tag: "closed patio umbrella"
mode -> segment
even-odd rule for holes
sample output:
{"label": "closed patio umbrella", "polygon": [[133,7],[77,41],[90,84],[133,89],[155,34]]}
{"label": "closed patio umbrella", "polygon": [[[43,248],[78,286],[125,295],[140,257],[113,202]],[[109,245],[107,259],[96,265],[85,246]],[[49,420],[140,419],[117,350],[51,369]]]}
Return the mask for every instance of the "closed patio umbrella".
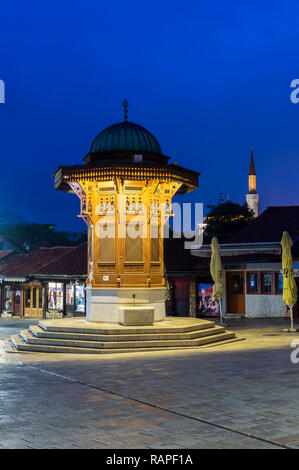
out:
{"label": "closed patio umbrella", "polygon": [[284,231],[281,242],[282,248],[282,261],[283,283],[283,299],[284,303],[288,306],[290,310],[291,326],[290,331],[296,331],[293,326],[293,307],[297,300],[297,288],[293,273],[293,263],[291,251],[291,248],[293,244],[292,240],[288,232]]}
{"label": "closed patio umbrella", "polygon": [[212,254],[210,264],[210,271],[212,278],[214,282],[212,298],[213,301],[218,301],[219,305],[220,317],[220,324],[224,324],[222,316],[222,307],[221,303],[223,291],[223,277],[222,262],[221,262],[219,246],[217,238],[213,236],[211,243]]}

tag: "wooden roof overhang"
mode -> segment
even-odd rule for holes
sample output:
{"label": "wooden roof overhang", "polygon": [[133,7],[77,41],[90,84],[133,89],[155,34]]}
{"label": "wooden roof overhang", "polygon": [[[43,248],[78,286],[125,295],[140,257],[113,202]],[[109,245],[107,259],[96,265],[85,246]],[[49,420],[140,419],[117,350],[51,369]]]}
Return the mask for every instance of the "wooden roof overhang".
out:
{"label": "wooden roof overhang", "polygon": [[[280,242],[257,242],[255,243],[240,243],[230,244],[228,243],[219,245],[221,257],[253,257],[267,255],[274,255],[281,256],[281,246]],[[206,257],[211,257],[212,252],[211,245],[204,245],[200,247],[190,251],[192,255],[205,258]]]}
{"label": "wooden roof overhang", "polygon": [[5,283],[12,284],[22,284],[28,282],[28,276],[16,276],[4,275],[6,276],[2,276],[0,282],[1,284]]}
{"label": "wooden roof overhang", "polygon": [[54,274],[39,273],[35,274],[30,274],[29,279],[32,280],[36,279],[37,280],[49,281],[53,281],[57,280],[57,282],[64,281],[71,281],[80,280],[85,281],[86,277],[87,277],[87,273],[83,274],[74,274],[70,275],[66,274]]}
{"label": "wooden roof overhang", "polygon": [[183,194],[198,188],[198,177],[200,173],[172,164],[170,165],[162,165],[133,163],[117,163],[109,163],[89,165],[62,166],[57,169],[54,175],[55,181],[55,189],[63,190],[71,192],[68,182],[93,181],[107,181],[119,178],[126,180],[146,181],[154,179],[164,182],[169,182],[173,181],[182,183],[178,193]]}

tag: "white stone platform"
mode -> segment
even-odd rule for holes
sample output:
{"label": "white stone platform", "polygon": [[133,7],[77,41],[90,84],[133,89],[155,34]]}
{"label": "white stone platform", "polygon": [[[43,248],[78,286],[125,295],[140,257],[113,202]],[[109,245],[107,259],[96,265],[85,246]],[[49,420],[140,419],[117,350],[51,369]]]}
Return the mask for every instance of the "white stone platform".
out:
{"label": "white stone platform", "polygon": [[130,326],[116,325],[112,323],[91,323],[81,318],[70,318],[59,320],[41,320],[38,325],[30,326],[29,330],[22,330],[19,335],[13,335],[10,342],[17,351],[55,352],[66,353],[95,354],[163,350],[189,348],[194,348],[204,345],[226,341],[236,341],[235,333],[226,331],[223,327],[217,326],[211,321],[193,318],[168,317],[163,321],[147,326]]}
{"label": "white stone platform", "polygon": [[165,320],[166,315],[165,310],[166,288],[110,288],[96,288],[87,286],[86,291],[86,319],[90,322],[103,322],[120,323],[122,320],[122,308],[152,308],[154,313],[154,321],[156,322]]}

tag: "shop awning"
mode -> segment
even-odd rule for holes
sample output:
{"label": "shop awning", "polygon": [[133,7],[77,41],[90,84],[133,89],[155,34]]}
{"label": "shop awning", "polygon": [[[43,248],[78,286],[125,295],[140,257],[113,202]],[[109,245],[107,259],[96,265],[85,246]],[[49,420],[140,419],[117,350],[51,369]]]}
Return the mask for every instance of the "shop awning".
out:
{"label": "shop awning", "polygon": [[[220,254],[222,257],[231,256],[235,256],[253,254],[261,253],[270,254],[274,254],[281,255],[281,248],[280,243],[267,242],[261,243],[255,243],[233,244],[220,244]],[[202,257],[211,257],[211,245],[204,245],[196,249],[191,250],[191,254],[195,256]]]}
{"label": "shop awning", "polygon": [[2,282],[18,282],[23,283],[28,282],[28,277],[20,276],[6,276],[2,277]]}

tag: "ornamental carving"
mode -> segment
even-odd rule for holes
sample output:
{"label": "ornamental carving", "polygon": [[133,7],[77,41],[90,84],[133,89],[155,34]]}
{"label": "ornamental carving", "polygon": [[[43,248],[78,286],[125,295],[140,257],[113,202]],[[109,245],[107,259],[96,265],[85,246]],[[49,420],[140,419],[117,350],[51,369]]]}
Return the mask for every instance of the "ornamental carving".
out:
{"label": "ornamental carving", "polygon": [[100,273],[107,273],[107,272],[111,273],[115,273],[115,264],[98,264],[98,268]]}
{"label": "ornamental carving", "polygon": [[156,264],[151,264],[151,272],[155,273],[159,273],[160,271],[160,263]]}
{"label": "ornamental carving", "polygon": [[125,262],[124,267],[124,271],[125,273],[129,273],[144,272],[144,264],[131,264],[133,263],[127,264]]}

